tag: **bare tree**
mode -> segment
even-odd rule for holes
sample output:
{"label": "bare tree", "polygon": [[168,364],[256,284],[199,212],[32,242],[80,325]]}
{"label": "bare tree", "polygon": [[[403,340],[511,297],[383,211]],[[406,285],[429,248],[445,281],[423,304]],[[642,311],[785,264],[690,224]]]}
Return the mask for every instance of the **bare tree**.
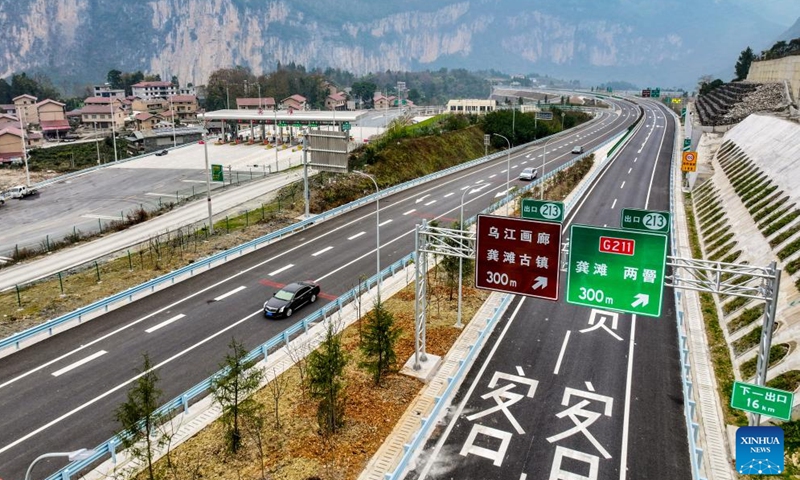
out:
{"label": "bare tree", "polygon": [[285,393],[288,386],[288,377],[284,375],[279,375],[273,367],[272,376],[272,380],[268,382],[267,386],[273,400],[273,411],[275,418],[275,425],[276,429],[280,429],[281,425],[279,411],[280,399]]}
{"label": "bare tree", "polygon": [[300,386],[303,397],[305,398],[307,394],[307,351],[308,347],[307,342],[300,342],[298,339],[286,345],[286,350],[289,357],[298,371],[298,374],[300,378]]}

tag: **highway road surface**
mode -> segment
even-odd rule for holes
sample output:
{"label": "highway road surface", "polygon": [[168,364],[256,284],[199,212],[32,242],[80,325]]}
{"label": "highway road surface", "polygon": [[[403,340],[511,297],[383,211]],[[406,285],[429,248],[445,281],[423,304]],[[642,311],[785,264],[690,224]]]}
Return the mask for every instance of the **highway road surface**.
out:
{"label": "highway road surface", "polygon": [[[562,287],[562,300],[555,302],[517,296],[453,399],[443,426],[427,445],[407,479],[476,479],[533,480],[582,479],[691,479],[673,297],[666,294],[661,318],[645,317],[566,304]],[[569,237],[568,224],[579,224],[619,228],[621,208],[669,210],[669,170],[673,152],[675,126],[671,116],[654,103],[645,102],[645,124],[605,171],[565,221],[564,237]]]}
{"label": "highway road surface", "polygon": [[[113,419],[113,411],[123,400],[142,362],[142,354],[148,352],[158,372],[165,399],[171,399],[214,373],[226,353],[231,337],[241,340],[248,350],[268,340],[321,305],[331,301],[354,286],[360,275],[373,275],[375,267],[375,205],[371,204],[318,224],[306,230],[77,327],[2,359],[0,369],[0,478],[21,478],[31,460],[42,453],[94,447],[112,436],[118,426]],[[482,184],[490,185],[466,199],[465,215],[473,215],[507,194],[505,157],[423,184],[380,201],[381,265],[387,265],[414,250],[414,227],[423,219],[437,219],[444,225],[456,220],[462,190]],[[547,145],[547,170],[572,159],[571,149],[576,143],[592,147],[626,129],[637,118],[639,109],[628,102],[620,102],[621,108],[603,112],[599,119],[574,129],[571,134]],[[304,278],[319,281],[323,289],[318,301],[287,320],[266,321],[260,308],[267,297],[281,285]],[[543,147],[533,146],[511,156],[511,186],[520,184],[516,177],[522,168],[541,165]],[[36,467],[40,476],[64,464],[60,458]]]}

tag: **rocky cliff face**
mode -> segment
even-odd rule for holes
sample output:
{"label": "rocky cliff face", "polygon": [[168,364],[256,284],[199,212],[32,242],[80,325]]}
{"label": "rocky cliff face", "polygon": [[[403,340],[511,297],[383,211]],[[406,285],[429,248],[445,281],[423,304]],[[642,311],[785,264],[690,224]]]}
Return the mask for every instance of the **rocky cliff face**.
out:
{"label": "rocky cliff face", "polygon": [[[295,62],[310,67],[334,67],[361,74],[373,71],[440,68],[497,69],[513,73],[546,73],[591,81],[626,79],[636,82],[693,82],[700,74],[717,69],[723,60],[732,65],[749,38],[758,34],[770,39],[782,29],[728,7],[720,11],[715,0],[662,0],[660,8],[633,0],[610,0],[602,3],[567,0],[556,2],[534,2],[522,0],[495,0],[376,2],[369,0],[355,0],[345,3],[328,0],[144,0],[133,2],[103,0],[0,0],[0,28],[5,34],[0,49],[0,77],[23,71],[40,71],[48,74],[62,88],[103,81],[109,69],[158,73],[165,79],[177,74],[181,82],[203,83],[214,69],[246,64],[256,73],[271,71],[279,63]],[[680,23],[669,21],[679,3],[700,13]],[[702,20],[716,14],[714,26]]]}

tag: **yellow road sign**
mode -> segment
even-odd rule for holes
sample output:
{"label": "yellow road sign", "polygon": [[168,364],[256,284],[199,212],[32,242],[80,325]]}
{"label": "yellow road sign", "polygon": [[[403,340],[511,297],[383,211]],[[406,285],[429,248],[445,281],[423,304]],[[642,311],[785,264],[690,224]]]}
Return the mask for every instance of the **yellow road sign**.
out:
{"label": "yellow road sign", "polygon": [[683,163],[696,163],[698,158],[697,153],[696,151],[686,151],[681,155],[683,155],[682,159]]}
{"label": "yellow road sign", "polygon": [[691,164],[683,163],[681,167],[681,171],[686,172],[696,172],[696,163],[689,163]]}
{"label": "yellow road sign", "polygon": [[682,99],[680,98],[672,98],[672,103],[680,104],[682,101]]}

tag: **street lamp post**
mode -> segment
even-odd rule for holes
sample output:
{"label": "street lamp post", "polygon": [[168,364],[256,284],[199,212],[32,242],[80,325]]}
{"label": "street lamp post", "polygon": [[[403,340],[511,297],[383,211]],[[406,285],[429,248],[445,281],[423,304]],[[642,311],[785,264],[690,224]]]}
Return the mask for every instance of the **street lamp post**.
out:
{"label": "street lamp post", "polygon": [[23,157],[25,169],[26,177],[26,186],[30,188],[30,177],[28,164],[27,145],[25,135],[26,131],[25,118],[25,107],[20,110],[20,115],[21,123],[20,121],[21,131],[21,138],[23,150]]}
{"label": "street lamp post", "polygon": [[209,169],[208,152],[208,137],[205,132],[203,135],[204,144],[205,164],[205,171],[207,191],[208,220],[209,228],[209,234],[213,235],[212,205],[211,200],[210,173]]}
{"label": "street lamp post", "polygon": [[557,137],[552,137],[546,141],[544,145],[544,149],[542,157],[543,157],[542,172],[541,182],[540,189],[540,199],[543,200],[544,186],[544,181],[546,162],[546,148],[549,142],[555,139]]}
{"label": "street lamp post", "polygon": [[118,161],[118,157],[116,145],[115,117],[114,119],[115,115],[113,101],[112,97],[109,97],[111,128],[112,126],[112,139],[114,151],[114,161],[116,162]]}
{"label": "street lamp post", "polygon": [[377,280],[376,284],[378,301],[380,301],[380,285],[381,281],[380,274],[381,272],[380,267],[380,242],[379,229],[380,225],[379,216],[379,210],[380,212],[378,193],[379,195],[379,188],[376,179],[371,175],[361,171],[353,170],[354,173],[367,177],[373,182],[376,188],[376,264]]}
{"label": "street lamp post", "polygon": [[499,137],[505,139],[508,144],[507,159],[507,178],[506,189],[507,187],[506,196],[506,216],[509,216],[509,204],[508,193],[510,189],[510,154],[511,144],[508,138],[502,135],[495,133],[492,134]]}
{"label": "street lamp post", "polygon": [[[457,321],[455,325],[456,328],[463,328],[462,317],[462,305],[463,261],[463,257],[459,257],[459,271],[458,278],[459,278],[458,289]],[[460,206],[460,216],[459,227],[462,232],[465,230],[464,225],[464,198],[467,193],[472,193],[475,191],[468,187],[462,194]]]}
{"label": "street lamp post", "polygon": [[172,116],[172,123],[173,143],[173,147],[177,146],[176,140],[176,136],[175,123],[176,113],[174,109],[172,96],[171,95],[169,99],[170,103],[170,109]]}
{"label": "street lamp post", "polygon": [[87,450],[86,448],[70,452],[60,452],[46,453],[36,458],[30,465],[26,472],[25,480],[30,480],[30,475],[35,464],[39,461],[46,458],[63,457],[67,457],[70,462],[84,460],[95,454],[95,450]]}

